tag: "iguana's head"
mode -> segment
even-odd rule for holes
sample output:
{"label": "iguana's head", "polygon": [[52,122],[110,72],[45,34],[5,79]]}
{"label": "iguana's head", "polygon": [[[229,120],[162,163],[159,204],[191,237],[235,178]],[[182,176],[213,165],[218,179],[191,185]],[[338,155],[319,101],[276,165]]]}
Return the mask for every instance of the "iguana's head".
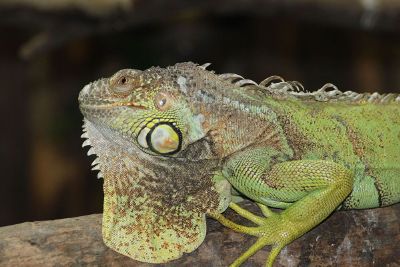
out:
{"label": "iguana's head", "polygon": [[[79,96],[80,108],[86,119],[110,130],[120,138],[126,140],[144,152],[153,155],[175,157],[189,145],[205,137],[209,129],[204,122],[204,115],[195,107],[190,105],[190,100],[187,96],[188,87],[195,84],[194,75],[202,76],[195,73],[200,71],[207,73],[202,68],[190,63],[167,69],[153,68],[143,71],[131,69],[120,70],[109,78],[102,79],[85,86]],[[187,76],[190,76],[191,81],[189,85]]]}
{"label": "iguana's head", "polygon": [[196,81],[213,74],[192,63],[185,63],[168,68],[153,68],[143,71],[128,69],[122,70],[108,78],[101,79],[85,86],[80,93],[79,100],[80,108],[85,118],[83,137],[89,139],[83,143],[93,146],[89,152],[97,155],[95,169],[99,169],[104,179],[104,198],[103,235],[105,243],[114,250],[138,260],[148,262],[165,262],[179,257],[185,252],[191,252],[201,244],[205,235],[205,213],[224,210],[229,200],[229,185],[226,181],[217,182],[214,175],[219,163],[212,149],[212,143],[208,137],[209,127],[207,120],[208,114],[202,113],[201,106],[191,104],[192,98],[188,96],[192,87],[196,87]]}

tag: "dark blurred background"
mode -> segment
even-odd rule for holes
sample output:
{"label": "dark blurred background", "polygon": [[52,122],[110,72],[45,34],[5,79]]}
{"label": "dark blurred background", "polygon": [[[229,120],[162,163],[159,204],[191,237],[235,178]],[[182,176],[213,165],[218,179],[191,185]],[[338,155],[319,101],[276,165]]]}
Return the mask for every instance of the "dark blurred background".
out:
{"label": "dark blurred background", "polygon": [[301,0],[293,1],[227,0],[223,1],[101,0],[85,1],[63,0],[52,1],[36,0],[0,0],[0,53],[1,123],[0,140],[1,144],[0,165],[0,226],[35,220],[46,220],[102,212],[102,183],[90,169],[91,158],[86,156],[87,148],[82,150],[80,137],[82,120],[77,101],[78,92],[86,84],[101,77],[108,76],[122,68],[134,68],[143,69],[155,65],[165,66],[184,61],[193,61],[201,64],[209,62],[213,63],[210,68],[219,73],[232,71],[257,82],[275,73],[287,79],[301,81],[308,90],[317,89],[327,82],[335,83],[341,90],[391,92],[400,92],[400,1],[368,0],[353,1],[341,0]]}

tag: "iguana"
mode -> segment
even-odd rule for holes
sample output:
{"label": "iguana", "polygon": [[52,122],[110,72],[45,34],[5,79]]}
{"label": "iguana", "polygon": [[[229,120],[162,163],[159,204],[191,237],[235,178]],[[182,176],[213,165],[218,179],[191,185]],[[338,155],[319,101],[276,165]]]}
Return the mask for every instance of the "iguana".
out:
{"label": "iguana", "polygon": [[[237,267],[265,245],[273,246],[266,262],[270,267],[282,248],[313,228],[338,209],[361,209],[387,206],[400,201],[400,96],[396,94],[360,94],[350,91],[342,92],[330,83],[316,92],[306,92],[298,82],[287,82],[277,76],[270,77],[258,84],[235,74],[217,74],[206,69],[209,64],[201,65],[187,62],[165,68],[153,67],[146,70],[122,69],[109,78],[104,78],[86,85],[79,94],[80,109],[84,116],[84,145],[91,145],[88,154],[97,154],[93,169],[99,170],[98,177],[104,177],[104,207],[102,233],[105,244],[116,251],[137,260],[152,263],[163,263],[177,258],[196,249],[204,239],[206,231],[205,215],[209,215],[233,230],[258,237],[257,241],[231,264]],[[263,216],[253,214],[232,201],[235,191],[259,205]],[[229,207],[256,225],[252,227],[237,224],[221,215]],[[284,209],[280,212],[270,210],[269,207]]]}

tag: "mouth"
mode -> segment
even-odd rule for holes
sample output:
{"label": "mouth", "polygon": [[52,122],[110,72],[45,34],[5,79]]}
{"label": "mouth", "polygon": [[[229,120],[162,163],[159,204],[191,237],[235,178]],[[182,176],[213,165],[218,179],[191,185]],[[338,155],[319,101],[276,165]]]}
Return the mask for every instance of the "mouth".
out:
{"label": "mouth", "polygon": [[147,107],[143,105],[133,102],[125,102],[105,103],[100,103],[97,101],[96,103],[90,104],[85,104],[81,103],[80,106],[81,108],[86,109],[103,109],[101,110],[112,109],[118,107],[130,107],[140,109],[147,109]]}
{"label": "mouth", "polygon": [[80,103],[79,107],[84,117],[90,121],[96,123],[103,123],[107,121],[107,117],[109,119],[114,118],[123,111],[122,109],[132,110],[133,111],[145,110],[148,108],[135,102],[114,102],[114,103],[95,101],[91,102],[87,102]]}

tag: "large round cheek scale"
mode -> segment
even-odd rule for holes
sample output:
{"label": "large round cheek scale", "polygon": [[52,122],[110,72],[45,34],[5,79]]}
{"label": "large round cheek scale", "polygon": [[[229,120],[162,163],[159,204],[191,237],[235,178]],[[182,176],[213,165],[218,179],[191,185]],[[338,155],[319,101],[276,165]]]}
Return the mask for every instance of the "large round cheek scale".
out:
{"label": "large round cheek scale", "polygon": [[180,138],[176,131],[169,125],[167,124],[159,124],[152,132],[150,138],[151,145],[155,151],[156,150],[159,153],[163,154],[168,153],[175,151],[178,147],[180,142]]}

